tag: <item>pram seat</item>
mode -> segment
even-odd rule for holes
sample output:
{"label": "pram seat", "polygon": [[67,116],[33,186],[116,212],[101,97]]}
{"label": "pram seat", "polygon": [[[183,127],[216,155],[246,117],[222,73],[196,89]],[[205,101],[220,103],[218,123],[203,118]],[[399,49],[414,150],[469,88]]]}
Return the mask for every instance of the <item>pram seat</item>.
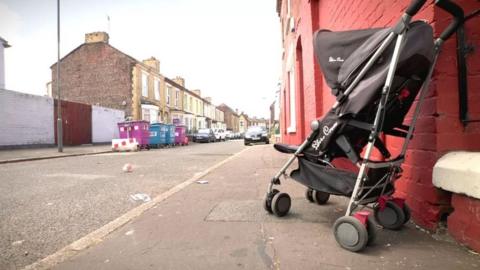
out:
{"label": "pram seat", "polygon": [[[305,158],[298,158],[299,167],[291,172],[290,177],[300,183],[314,190],[320,191],[335,195],[350,197],[354,189],[357,176],[357,173],[337,168],[326,166],[309,160]],[[363,188],[359,193],[361,197],[369,192],[364,200],[368,200],[370,198],[376,199],[382,192],[384,185],[374,185],[382,181],[382,178],[390,168],[382,167],[384,168],[370,169],[367,175],[367,179]],[[384,193],[387,194],[393,193],[394,189],[393,184],[387,184]]]}
{"label": "pram seat", "polygon": [[286,153],[288,154],[295,153],[297,151],[298,147],[297,145],[292,145],[280,143],[275,143],[274,146],[274,148],[278,151],[282,153]]}

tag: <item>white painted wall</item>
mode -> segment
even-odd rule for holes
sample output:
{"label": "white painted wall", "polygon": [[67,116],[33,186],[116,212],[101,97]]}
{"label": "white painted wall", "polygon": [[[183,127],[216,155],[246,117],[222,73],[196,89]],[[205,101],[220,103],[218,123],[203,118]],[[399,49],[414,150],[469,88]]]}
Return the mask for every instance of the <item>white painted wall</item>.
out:
{"label": "white painted wall", "polygon": [[0,139],[0,146],[26,145],[39,144],[54,144],[54,113],[53,109],[54,103],[52,98],[33,95],[0,89],[0,124],[1,128]]}
{"label": "white painted wall", "polygon": [[4,46],[2,42],[0,40],[0,89],[5,89],[5,74],[4,57]]}
{"label": "white painted wall", "polygon": [[124,111],[107,108],[96,106],[92,106],[92,143],[102,143],[109,142],[113,139],[119,138],[119,133],[117,123],[124,121],[125,115]]}

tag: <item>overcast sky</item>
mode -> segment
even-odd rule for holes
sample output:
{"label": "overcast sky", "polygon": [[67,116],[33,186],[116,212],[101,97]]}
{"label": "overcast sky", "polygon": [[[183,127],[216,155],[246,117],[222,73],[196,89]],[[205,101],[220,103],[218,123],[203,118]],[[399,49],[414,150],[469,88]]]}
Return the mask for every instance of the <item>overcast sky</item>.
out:
{"label": "overcast sky", "polygon": [[[276,0],[91,0],[61,0],[61,56],[65,55],[84,42],[84,34],[88,32],[101,31],[108,31],[110,35],[110,44],[140,61],[153,56],[160,60],[161,74],[172,78],[179,75],[185,78],[187,89],[202,89],[202,96],[211,96],[215,104],[225,103],[249,114],[264,117],[269,117],[269,106],[274,100],[281,69],[281,42],[279,20],[275,10]],[[50,65],[56,62],[57,53],[56,36],[56,0],[0,0],[0,35],[13,46],[5,50],[6,82],[6,89],[42,95],[46,94],[46,83],[51,80]],[[106,17],[110,16],[110,25]]]}

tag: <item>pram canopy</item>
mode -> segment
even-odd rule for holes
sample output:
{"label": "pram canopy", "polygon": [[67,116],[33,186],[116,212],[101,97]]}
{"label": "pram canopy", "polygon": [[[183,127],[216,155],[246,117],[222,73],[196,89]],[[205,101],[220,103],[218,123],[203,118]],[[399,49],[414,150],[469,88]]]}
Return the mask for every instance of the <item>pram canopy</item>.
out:
{"label": "pram canopy", "polygon": [[[334,32],[327,30],[319,30],[314,35],[314,48],[317,59],[320,64],[325,79],[335,95],[342,93],[350,84],[364,65],[386,37],[393,30],[390,28],[379,28],[375,29]],[[399,74],[408,77],[414,75],[424,78],[433,59],[434,49],[432,27],[423,21],[417,21],[410,24],[401,51],[397,73],[403,71],[411,74]],[[340,115],[349,114],[356,114],[369,105],[384,83],[395,44],[391,44],[347,98],[340,108]],[[411,63],[413,56],[418,61],[428,62],[419,70],[401,68],[407,63]]]}
{"label": "pram canopy", "polygon": [[[354,146],[356,151],[361,152],[361,148],[366,144],[370,130],[348,127],[344,124],[351,120],[372,124],[392,57],[394,48],[393,42],[382,54],[350,93],[340,104],[338,108],[327,113],[320,122],[320,129],[304,151],[307,156],[318,156],[323,154],[327,151],[340,153],[337,146],[331,143],[342,133]],[[316,32],[314,38],[314,49],[326,81],[336,95],[342,95],[343,91],[348,88],[359,72],[392,30],[390,27],[381,29],[373,29],[337,32],[322,30]],[[381,131],[390,130],[402,125],[404,118],[412,104],[425,78],[432,63],[434,54],[433,33],[432,27],[423,21],[418,21],[410,24],[401,48],[397,67],[389,96],[389,101]],[[406,87],[408,93],[404,96],[399,92]]]}

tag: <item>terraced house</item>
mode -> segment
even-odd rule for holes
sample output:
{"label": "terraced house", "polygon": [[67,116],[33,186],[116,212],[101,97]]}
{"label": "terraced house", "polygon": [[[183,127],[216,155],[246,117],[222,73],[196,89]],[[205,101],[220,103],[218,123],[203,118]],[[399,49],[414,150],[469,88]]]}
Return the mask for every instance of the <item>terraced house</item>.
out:
{"label": "terraced house", "polygon": [[[210,127],[214,124],[224,127],[223,112],[218,111],[209,98],[202,98],[200,90],[191,91],[185,88],[185,79],[181,77],[170,79],[160,74],[160,61],[153,57],[140,61],[122,52],[109,44],[109,35],[104,31],[85,34],[85,42],[69,53],[60,60],[61,66],[60,78],[61,84],[62,99],[72,101],[117,109],[125,111],[126,119],[133,120],[146,120],[152,123],[157,122],[183,124],[187,126],[189,132],[193,132],[201,128]],[[57,64],[51,65],[52,77],[51,89],[56,89],[56,70]]]}

